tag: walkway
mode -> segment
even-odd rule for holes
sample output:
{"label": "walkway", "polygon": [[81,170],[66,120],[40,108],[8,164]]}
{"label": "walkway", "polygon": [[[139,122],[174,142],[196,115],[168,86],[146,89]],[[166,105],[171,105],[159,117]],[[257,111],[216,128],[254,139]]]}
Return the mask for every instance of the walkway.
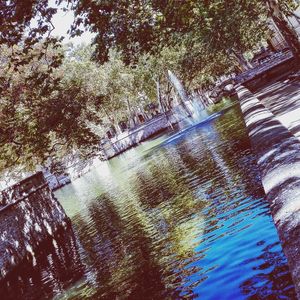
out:
{"label": "walkway", "polygon": [[282,80],[267,86],[263,88],[256,92],[256,96],[275,116],[282,124],[286,127],[300,140],[300,80],[296,81]]}

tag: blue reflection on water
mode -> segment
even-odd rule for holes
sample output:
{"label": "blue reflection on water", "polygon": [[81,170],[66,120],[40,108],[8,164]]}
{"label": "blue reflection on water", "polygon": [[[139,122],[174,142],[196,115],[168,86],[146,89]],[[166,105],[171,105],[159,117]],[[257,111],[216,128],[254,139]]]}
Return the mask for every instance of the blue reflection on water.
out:
{"label": "blue reflection on water", "polygon": [[[42,253],[38,260],[38,266],[22,273],[23,277],[34,282],[30,287],[30,299],[48,298],[55,295],[64,299],[243,299],[294,299],[295,295],[285,256],[284,257],[262,188],[254,156],[251,152],[248,137],[238,108],[232,108],[218,118],[209,120],[174,136],[166,135],[145,143],[108,162],[97,166],[86,175],[55,193],[71,218],[78,247],[73,251],[68,251],[68,239],[61,236],[55,252]],[[26,284],[10,284],[9,294],[15,296],[10,299],[26,298]],[[75,266],[70,254],[63,256],[58,253],[77,253]],[[46,258],[55,257],[55,264]]]}

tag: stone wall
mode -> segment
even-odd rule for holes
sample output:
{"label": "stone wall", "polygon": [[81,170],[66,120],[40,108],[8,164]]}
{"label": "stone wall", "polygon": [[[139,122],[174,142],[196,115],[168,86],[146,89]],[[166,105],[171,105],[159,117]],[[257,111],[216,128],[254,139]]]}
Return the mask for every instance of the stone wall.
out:
{"label": "stone wall", "polygon": [[108,140],[102,144],[102,157],[105,159],[109,159],[137,145],[148,138],[165,130],[170,128],[170,123],[175,124],[184,118],[184,115],[180,116],[180,114],[176,111],[171,111],[166,114],[161,114],[155,117],[151,120],[146,122],[138,127],[134,129],[119,135],[114,139]]}
{"label": "stone wall", "polygon": [[185,101],[185,109],[182,105],[178,105],[165,114],[162,113],[156,116],[152,119],[137,127],[136,128],[123,133],[112,139],[103,141],[101,147],[101,155],[102,159],[106,160],[111,158],[137,145],[148,138],[166,130],[172,126],[179,123],[183,122],[184,123],[186,119],[192,117],[187,115],[189,114],[193,116],[195,115],[197,118],[197,115],[204,113],[203,117],[207,117],[206,111],[201,102],[196,99],[192,101]]}
{"label": "stone wall", "polygon": [[55,233],[54,239],[48,239],[41,243],[37,250],[36,261],[36,265],[33,265],[32,260],[23,260],[21,264],[9,273],[4,279],[0,281],[0,294],[2,300],[34,299],[38,300],[43,299],[64,299],[65,295],[63,293],[71,287],[75,283],[82,279],[86,271],[85,266],[82,262],[80,255],[79,245],[71,225]]}
{"label": "stone wall", "polygon": [[42,242],[53,237],[54,233],[61,229],[66,228],[70,222],[62,207],[54,196],[43,176],[42,171],[34,175],[3,191],[2,190],[0,201],[0,280],[3,278],[24,260],[32,260],[33,265],[36,263],[35,256],[35,251]]}
{"label": "stone wall", "polygon": [[244,78],[240,81],[245,87],[254,92],[259,88],[263,86],[281,78],[287,77],[291,72],[296,71],[297,67],[298,67],[292,55],[287,54],[285,58],[281,60],[272,62],[268,62],[262,67],[249,70],[249,77]]}
{"label": "stone wall", "polygon": [[241,107],[253,150],[257,158],[257,163],[260,170],[262,183],[270,206],[270,210],[281,241],[282,247],[287,259],[299,300],[300,298],[300,198],[300,141],[285,127],[275,117],[249,90],[242,86],[237,88]]}
{"label": "stone wall", "polygon": [[44,176],[50,188],[54,191],[66,185],[67,184],[71,183],[71,179],[69,174],[62,174],[57,176],[49,172],[43,172],[44,174]]}

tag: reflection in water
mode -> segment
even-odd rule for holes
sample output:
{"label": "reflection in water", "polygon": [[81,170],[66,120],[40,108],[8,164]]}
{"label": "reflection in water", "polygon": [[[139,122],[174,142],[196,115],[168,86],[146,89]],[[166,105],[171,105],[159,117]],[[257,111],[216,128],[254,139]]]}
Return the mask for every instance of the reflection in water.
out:
{"label": "reflection in water", "polygon": [[[31,297],[39,299],[56,295],[56,299],[197,299],[294,299],[295,295],[288,269],[262,190],[255,163],[239,111],[236,107],[218,119],[193,129],[152,149],[150,145],[157,145],[158,140],[145,143],[108,162],[95,167],[91,172],[55,193],[71,218],[77,239],[77,259],[64,259],[58,273],[46,271],[37,282],[46,283],[54,289],[41,288],[39,283],[32,284]],[[57,245],[68,247],[68,242],[60,240]],[[30,274],[35,271],[31,269],[23,272]],[[166,141],[166,137],[160,137],[159,141]]]}
{"label": "reflection in water", "polygon": [[[242,292],[247,295],[248,299],[292,299],[296,296],[288,290],[286,294],[282,292],[286,287],[286,282],[290,281],[290,275],[287,269],[285,260],[281,253],[281,248],[278,242],[273,243],[266,246],[264,241],[257,242],[257,246],[262,248],[262,252],[260,256],[255,258],[250,259],[245,262],[255,265],[253,269],[260,271],[249,278],[242,283],[241,288]],[[274,297],[275,294],[278,297]],[[259,260],[259,264],[257,263]]]}
{"label": "reflection in water", "polygon": [[39,247],[38,255],[36,255],[36,264],[31,260],[24,262],[20,268],[9,274],[0,284],[0,291],[1,299],[10,299],[14,300],[19,299],[44,299],[52,296],[55,294],[61,293],[73,283],[79,281],[84,275],[84,268],[81,262],[78,250],[78,245],[71,226],[70,226],[64,231],[57,232],[55,238],[44,242]]}

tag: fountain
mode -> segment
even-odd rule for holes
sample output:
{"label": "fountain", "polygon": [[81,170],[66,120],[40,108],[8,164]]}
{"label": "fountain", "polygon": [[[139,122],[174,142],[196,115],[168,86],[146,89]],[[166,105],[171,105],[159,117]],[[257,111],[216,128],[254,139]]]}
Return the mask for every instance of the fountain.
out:
{"label": "fountain", "polygon": [[189,109],[186,104],[187,101],[189,101],[189,98],[187,93],[183,85],[177,77],[172,71],[168,70],[168,75],[169,79],[178,93],[179,96],[181,100],[181,104],[186,112],[188,117],[191,117],[192,115],[191,111]]}
{"label": "fountain", "polygon": [[188,124],[189,125],[194,125],[199,122],[202,121],[208,117],[208,114],[203,104],[199,102],[193,94],[191,98],[188,95],[188,94],[180,80],[178,78],[172,71],[168,70],[168,75],[169,79],[173,85],[177,92],[181,100],[181,110],[179,106],[178,112],[182,116],[187,115],[188,117],[192,117],[192,119],[188,118],[180,118],[185,120]]}
{"label": "fountain", "polygon": [[178,93],[182,101],[184,102],[189,100],[188,97],[187,93],[183,85],[177,77],[172,71],[168,70],[168,76],[170,80],[174,86]]}

